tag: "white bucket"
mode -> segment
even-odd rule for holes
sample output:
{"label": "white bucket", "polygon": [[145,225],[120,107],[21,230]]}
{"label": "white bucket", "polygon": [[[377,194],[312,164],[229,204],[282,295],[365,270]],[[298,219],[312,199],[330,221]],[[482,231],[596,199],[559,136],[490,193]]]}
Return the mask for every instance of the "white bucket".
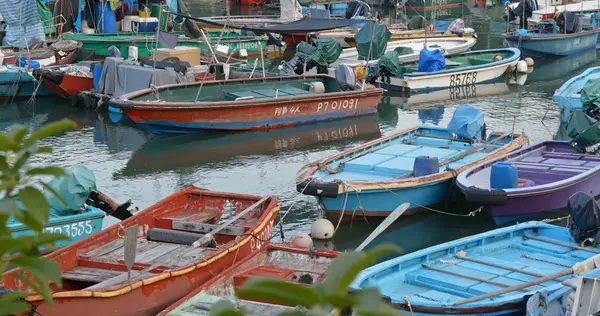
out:
{"label": "white bucket", "polygon": [[128,49],[128,58],[132,58],[133,60],[137,60],[138,58],[138,47],[136,46],[129,46]]}

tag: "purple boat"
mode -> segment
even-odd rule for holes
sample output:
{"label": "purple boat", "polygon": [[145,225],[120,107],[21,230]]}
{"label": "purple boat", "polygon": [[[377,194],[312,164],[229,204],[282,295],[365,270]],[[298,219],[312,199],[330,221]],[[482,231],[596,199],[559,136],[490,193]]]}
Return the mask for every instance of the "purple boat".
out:
{"label": "purple boat", "polygon": [[457,177],[457,184],[464,194],[467,200],[482,205],[485,212],[493,216],[495,221],[499,224],[533,215],[545,211],[556,210],[567,207],[567,200],[575,193],[581,191],[593,197],[600,194],[600,156],[580,154],[567,142],[561,141],[546,141],[508,154],[491,161],[478,165],[463,172]]}

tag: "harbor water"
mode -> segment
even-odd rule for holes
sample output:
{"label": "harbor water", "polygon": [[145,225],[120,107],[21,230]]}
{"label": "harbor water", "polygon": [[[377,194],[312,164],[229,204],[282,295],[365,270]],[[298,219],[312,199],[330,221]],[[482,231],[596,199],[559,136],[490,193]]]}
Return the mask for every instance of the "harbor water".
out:
{"label": "harbor water", "polygon": [[[282,215],[287,213],[282,228],[285,238],[295,231],[309,232],[311,224],[320,213],[314,197],[300,195],[295,189],[295,174],[305,164],[398,130],[420,124],[446,125],[457,106],[464,103],[476,106],[484,112],[488,130],[523,132],[534,142],[555,138],[562,139],[556,102],[552,98],[554,91],[568,79],[597,64],[596,50],[583,53],[558,59],[537,60],[532,72],[526,75],[486,84],[451,89],[406,98],[401,95],[387,94],[383,97],[376,116],[266,131],[250,132],[208,132],[200,134],[176,136],[153,135],[138,127],[126,117],[110,116],[103,110],[73,108],[65,101],[55,98],[39,98],[34,102],[6,103],[0,109],[0,124],[3,131],[13,124],[25,124],[34,129],[46,123],[69,117],[79,124],[80,128],[49,139],[45,144],[55,147],[55,153],[36,162],[64,167],[82,163],[96,173],[98,189],[121,202],[130,199],[140,210],[189,184],[212,190],[266,195],[275,194],[279,196]],[[494,221],[482,213],[467,217],[429,211],[400,219],[375,242],[394,242],[407,252],[461,237],[493,229]],[[500,35],[507,27],[501,19],[502,7],[488,9],[471,7],[445,13],[444,19],[464,17],[468,25],[477,30],[478,40],[474,50],[502,46]],[[358,217],[352,224],[341,224],[334,240],[317,246],[346,250],[359,245],[379,222],[366,223]],[[223,15],[223,2],[196,0],[188,6],[198,16]],[[475,210],[450,208],[439,210],[464,214]],[[557,214],[546,214],[541,218],[563,216],[565,212]],[[261,13],[245,8],[244,14]],[[282,241],[279,235],[273,241]],[[115,222],[107,220],[105,226]],[[391,12],[393,18],[399,13]]]}

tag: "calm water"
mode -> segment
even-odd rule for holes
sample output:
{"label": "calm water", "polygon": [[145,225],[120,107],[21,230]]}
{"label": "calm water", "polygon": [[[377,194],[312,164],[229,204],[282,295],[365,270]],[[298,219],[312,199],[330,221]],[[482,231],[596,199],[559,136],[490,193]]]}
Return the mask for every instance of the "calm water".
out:
{"label": "calm water", "polygon": [[[294,231],[309,232],[311,222],[319,215],[315,198],[297,195],[294,182],[295,172],[305,164],[402,128],[424,123],[446,125],[458,104],[465,103],[475,105],[485,113],[488,129],[523,131],[535,142],[553,138],[559,131],[559,119],[552,93],[565,81],[596,63],[596,51],[555,60],[539,61],[523,86],[507,85],[504,81],[471,88],[440,92],[408,99],[388,94],[383,99],[377,116],[365,118],[263,132],[239,133],[210,133],[182,136],[154,136],[137,127],[127,118],[115,123],[106,113],[72,108],[60,99],[39,99],[34,106],[22,103],[4,105],[0,110],[0,123],[3,130],[15,123],[27,124],[34,128],[42,124],[67,117],[79,123],[79,129],[49,140],[48,144],[55,147],[56,154],[42,161],[66,167],[75,164],[84,164],[95,172],[99,189],[120,201],[131,199],[140,209],[148,206],[178,189],[190,184],[217,190],[263,195],[276,194],[280,197],[282,212],[291,212],[285,219],[285,236]],[[377,242],[394,242],[409,252],[434,244],[491,229],[496,226],[485,214],[465,218],[432,213],[423,213],[398,220]],[[460,9],[454,16],[460,17],[464,13],[467,21],[479,34],[476,50],[503,46],[499,35],[506,26],[500,19],[502,8],[494,8],[486,14],[482,8]],[[358,245],[378,223],[356,222],[352,225],[342,225],[334,241],[321,246],[349,249]],[[205,1],[189,5],[196,15],[223,15],[223,2]]]}

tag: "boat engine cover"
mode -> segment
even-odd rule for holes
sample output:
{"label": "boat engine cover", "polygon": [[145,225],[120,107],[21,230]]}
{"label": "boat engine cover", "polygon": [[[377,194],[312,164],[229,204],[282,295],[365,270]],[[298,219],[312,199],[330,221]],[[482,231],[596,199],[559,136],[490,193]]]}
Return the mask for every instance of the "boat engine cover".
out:
{"label": "boat engine cover", "polygon": [[577,192],[570,197],[568,201],[568,207],[572,220],[570,227],[570,233],[578,244],[590,238],[594,238],[596,243],[600,238],[600,206],[596,200],[585,193],[581,192]]}
{"label": "boat engine cover", "polygon": [[344,91],[358,90],[359,86],[357,83],[355,74],[351,67],[345,64],[342,64],[336,67],[335,74],[336,80],[340,89]]}

